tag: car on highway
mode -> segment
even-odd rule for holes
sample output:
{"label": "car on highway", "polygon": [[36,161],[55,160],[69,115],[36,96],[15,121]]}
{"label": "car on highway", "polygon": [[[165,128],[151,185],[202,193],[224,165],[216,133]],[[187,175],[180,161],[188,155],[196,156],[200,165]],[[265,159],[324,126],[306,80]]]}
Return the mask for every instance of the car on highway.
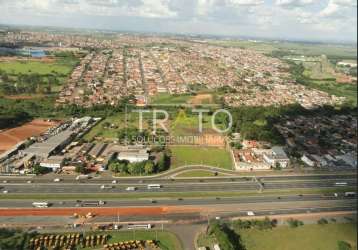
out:
{"label": "car on highway", "polygon": [[6,194],[10,191],[7,190],[3,190],[3,193]]}
{"label": "car on highway", "polygon": [[248,211],[247,214],[249,216],[255,216],[255,213],[252,211]]}
{"label": "car on highway", "polygon": [[8,183],[8,181],[7,180],[3,180],[3,183]]}
{"label": "car on highway", "polygon": [[128,187],[124,190],[129,191],[134,191],[138,188],[134,187]]}
{"label": "car on highway", "polygon": [[56,178],[52,181],[57,182],[61,182],[61,179],[60,178]]}
{"label": "car on highway", "polygon": [[46,202],[33,202],[32,205],[33,206],[37,208],[46,208],[50,206],[50,203]]}
{"label": "car on highway", "polygon": [[101,185],[100,188],[103,189],[111,189],[115,187],[108,185],[107,185]]}
{"label": "car on highway", "polygon": [[76,178],[76,180],[89,179],[89,175],[78,175]]}
{"label": "car on highway", "polygon": [[113,184],[117,184],[117,180],[112,180],[111,184],[112,183]]}
{"label": "car on highway", "polygon": [[27,181],[28,185],[29,184],[33,182],[30,180]]}
{"label": "car on highway", "polygon": [[336,181],[335,186],[346,186],[347,184],[347,182],[337,182]]}

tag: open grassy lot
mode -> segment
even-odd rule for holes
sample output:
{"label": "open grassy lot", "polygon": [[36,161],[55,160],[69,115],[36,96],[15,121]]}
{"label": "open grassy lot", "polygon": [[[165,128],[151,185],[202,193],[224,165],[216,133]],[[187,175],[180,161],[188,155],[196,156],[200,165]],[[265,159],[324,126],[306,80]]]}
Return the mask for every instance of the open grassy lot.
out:
{"label": "open grassy lot", "polygon": [[72,70],[73,64],[71,61],[67,62],[64,60],[57,60],[54,62],[50,62],[36,61],[31,60],[27,61],[18,61],[0,62],[0,69],[4,70],[9,74],[17,75],[18,74],[22,74],[37,73],[43,75],[51,74],[56,73],[64,75],[68,75]]}
{"label": "open grassy lot", "polygon": [[[84,139],[90,141],[94,139],[96,137],[102,137],[107,139],[116,138],[119,131],[121,129],[125,127],[125,115],[123,114],[117,114],[119,115],[111,116],[106,118],[100,122],[89,131],[84,137]],[[106,123],[113,124],[117,127],[109,128],[105,128]]]}
{"label": "open grassy lot", "polygon": [[[97,137],[99,138],[103,138],[104,140],[109,139],[114,139],[118,138],[118,132],[126,127],[125,118],[126,120],[126,115],[123,113],[119,113],[115,115],[107,117],[100,122],[89,131],[84,137],[84,139],[90,141]],[[139,117],[138,113],[129,113],[127,116],[127,128],[133,127],[131,128],[139,128]],[[143,130],[148,127],[146,116],[149,114],[143,114]]]}
{"label": "open grassy lot", "polygon": [[171,105],[176,104],[186,104],[192,97],[193,96],[189,94],[177,95],[172,95],[164,93],[163,94],[159,94],[151,98],[150,104],[160,104],[164,105],[165,104]]}
{"label": "open grassy lot", "polygon": [[194,171],[189,171],[181,173],[175,176],[176,177],[184,178],[189,177],[207,177],[224,176],[228,176],[228,175],[220,173],[219,172],[216,176],[215,174],[216,173],[212,171],[198,170],[192,170]]}
{"label": "open grassy lot", "polygon": [[[199,134],[199,119],[198,115],[187,115],[184,111],[180,111],[176,117],[173,117],[173,119],[170,125],[170,131],[171,135],[178,136],[196,135]],[[209,131],[213,132],[211,128],[211,117],[207,115],[203,114],[202,124],[203,128],[203,132],[209,132]]]}
{"label": "open grassy lot", "polygon": [[[135,239],[133,231],[126,231],[122,232],[110,233],[111,237],[108,243],[114,243],[122,241],[135,240],[155,240],[156,238],[156,234],[155,230],[150,230],[152,231],[135,231]],[[162,231],[158,229],[157,238],[159,242],[159,245],[162,250],[182,250],[181,242],[179,240],[176,236],[175,234],[166,231]]]}
{"label": "open grassy lot", "polygon": [[318,225],[306,225],[296,228],[290,228],[287,226],[280,226],[271,230],[256,230],[258,229],[240,230],[239,233],[247,250],[303,250],[338,250],[337,242],[342,240],[347,242],[352,245],[352,249],[356,249],[357,245],[357,230],[355,224],[336,224]]}
{"label": "open grassy lot", "polygon": [[222,148],[212,147],[178,146],[171,146],[170,148],[172,152],[172,169],[180,166],[189,165],[201,164],[228,169],[232,169],[233,167],[231,157],[229,152]]}
{"label": "open grassy lot", "polygon": [[1,73],[0,88],[0,94],[7,96],[26,96],[26,98],[30,98],[34,95],[45,94],[47,95],[57,93],[61,90],[62,86],[67,80],[73,69],[79,62],[80,58],[73,54],[67,53],[69,54],[60,54],[52,57],[40,59],[27,59],[14,57],[9,59],[0,60],[0,69]]}

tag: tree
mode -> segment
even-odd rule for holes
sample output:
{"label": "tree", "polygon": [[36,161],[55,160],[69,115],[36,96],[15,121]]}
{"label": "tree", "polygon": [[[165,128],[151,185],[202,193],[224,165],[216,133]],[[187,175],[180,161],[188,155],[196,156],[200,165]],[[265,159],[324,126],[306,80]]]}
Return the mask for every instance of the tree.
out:
{"label": "tree", "polygon": [[115,161],[111,163],[110,164],[109,169],[113,172],[117,173],[121,172],[119,173],[128,173],[128,162],[126,161]]}
{"label": "tree", "polygon": [[45,174],[51,171],[49,168],[43,167],[37,164],[37,166],[36,164],[33,168],[33,173],[37,175],[44,174]]}
{"label": "tree", "polygon": [[225,223],[221,224],[217,221],[215,221],[210,223],[209,229],[209,233],[213,235],[214,235],[218,242],[221,249],[226,250],[244,250],[245,248],[242,243],[241,240],[240,235],[237,234],[231,229]]}
{"label": "tree", "polygon": [[339,241],[337,242],[338,246],[338,250],[352,250],[352,246],[348,243],[344,241]]}
{"label": "tree", "polygon": [[34,232],[30,233],[24,232],[18,229],[15,230],[11,229],[0,228],[0,249],[29,249],[28,243],[31,237],[33,237],[38,233]]}
{"label": "tree", "polygon": [[75,167],[75,172],[78,173],[85,174],[87,170],[86,169],[84,165],[82,164],[78,165]]}
{"label": "tree", "polygon": [[157,171],[160,172],[164,171],[168,169],[169,169],[171,162],[171,151],[167,149],[165,150],[164,150],[158,161],[157,166]]}
{"label": "tree", "polygon": [[155,171],[155,167],[153,162],[151,161],[147,161],[144,166],[144,172],[149,175],[150,174],[154,173]]}
{"label": "tree", "polygon": [[144,173],[144,166],[145,162],[139,162],[135,163],[132,163],[128,164],[128,172],[132,175],[139,175],[143,173]]}
{"label": "tree", "polygon": [[328,224],[328,220],[324,218],[322,218],[317,221],[317,222],[319,225],[323,225]]}
{"label": "tree", "polygon": [[303,225],[303,222],[292,218],[291,218],[287,220],[288,225],[292,228],[295,228]]}

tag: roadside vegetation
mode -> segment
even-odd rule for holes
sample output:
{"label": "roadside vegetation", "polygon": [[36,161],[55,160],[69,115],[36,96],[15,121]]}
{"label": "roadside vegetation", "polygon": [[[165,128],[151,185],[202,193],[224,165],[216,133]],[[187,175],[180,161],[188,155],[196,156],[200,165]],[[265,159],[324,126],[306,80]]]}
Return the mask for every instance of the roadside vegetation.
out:
{"label": "roadside vegetation", "polygon": [[[269,250],[274,249],[281,250],[286,249],[295,250],[299,250],[303,249],[308,250],[315,250],[320,249],[331,250],[356,249],[357,245],[357,239],[356,234],[357,232],[355,224],[347,223],[348,224],[328,223],[330,224],[323,225],[313,224],[300,226],[296,228],[291,228],[287,226],[279,226],[271,230],[261,230],[257,229],[241,230],[239,232],[245,245],[248,250]],[[342,248],[343,245],[349,244],[348,248]]]}
{"label": "roadside vegetation", "polygon": [[34,235],[36,234],[34,233],[28,233],[19,229],[12,229],[0,228],[0,249],[9,249],[23,250],[27,249],[29,239]]}
{"label": "roadside vegetation", "polygon": [[304,225],[301,221],[294,219],[287,220],[285,225],[278,226],[276,220],[266,219],[242,220],[237,220],[230,223],[226,223],[218,221],[211,222],[207,234],[205,233],[200,235],[197,242],[199,246],[213,247],[214,244],[218,244],[222,250],[245,250],[282,250],[286,249],[295,250],[315,250],[319,249],[332,250],[351,250],[356,249],[357,245],[356,226],[354,223],[337,223],[333,220],[329,221],[323,218],[319,220],[317,224],[312,224]]}
{"label": "roadside vegetation", "polygon": [[225,176],[229,176],[229,175],[221,173],[220,173],[213,171],[197,170],[193,170],[191,171],[187,171],[179,174],[174,177],[178,178],[177,177],[181,178],[185,178],[206,177],[210,177]]}

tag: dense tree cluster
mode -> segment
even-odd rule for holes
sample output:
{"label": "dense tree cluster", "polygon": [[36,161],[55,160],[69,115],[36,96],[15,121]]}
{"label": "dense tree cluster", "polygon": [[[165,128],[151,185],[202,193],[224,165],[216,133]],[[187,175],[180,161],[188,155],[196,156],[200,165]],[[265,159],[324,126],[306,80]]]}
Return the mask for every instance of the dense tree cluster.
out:
{"label": "dense tree cluster", "polygon": [[233,226],[236,230],[256,228],[260,230],[264,230],[271,229],[277,225],[277,221],[275,220],[270,220],[270,219],[266,217],[265,219],[261,220],[241,220],[241,219],[234,221]]}
{"label": "dense tree cluster", "polygon": [[28,249],[27,244],[28,240],[36,234],[37,233],[30,233],[24,232],[20,230],[14,230],[10,229],[0,228],[0,249],[10,249],[23,250]]}
{"label": "dense tree cluster", "polygon": [[242,243],[241,240],[240,236],[233,231],[233,230],[229,228],[227,224],[218,222],[219,221],[215,221],[211,223],[209,227],[209,234],[215,236],[216,240],[217,240],[219,245],[222,250],[244,250],[246,249]]}
{"label": "dense tree cluster", "polygon": [[116,173],[120,173],[126,175],[148,175],[158,173],[169,169],[170,165],[170,160],[171,158],[170,151],[166,149],[162,152],[158,153],[158,160],[151,159],[146,161],[139,162],[135,162],[131,163],[125,160],[119,160],[115,159],[110,162],[109,167],[110,170]]}

